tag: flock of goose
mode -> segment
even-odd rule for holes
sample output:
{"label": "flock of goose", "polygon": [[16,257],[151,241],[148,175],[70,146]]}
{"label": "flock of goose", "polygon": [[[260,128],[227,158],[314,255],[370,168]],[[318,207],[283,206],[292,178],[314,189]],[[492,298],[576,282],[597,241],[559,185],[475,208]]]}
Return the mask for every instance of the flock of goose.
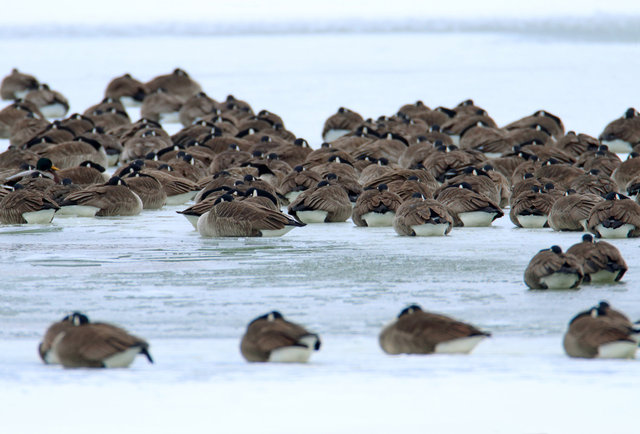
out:
{"label": "flock of goose", "polygon": [[[256,114],[248,103],[229,95],[224,102],[209,97],[185,71],[178,69],[144,83],[126,74],[108,83],[103,101],[70,116],[68,99],[34,77],[14,69],[0,84],[0,97],[11,102],[0,111],[0,138],[9,139],[10,147],[0,154],[0,224],[50,223],[54,217],[134,216],[146,210],[194,202],[180,212],[203,237],[279,236],[304,225],[352,220],[357,227],[389,226],[402,236],[445,236],[455,228],[489,226],[509,209],[509,219],[518,227],[591,232],[564,253],[558,245],[535,254],[523,276],[531,289],[577,288],[583,282],[617,282],[628,269],[616,246],[599,239],[640,237],[640,115],[632,108],[606,126],[599,138],[565,131],[561,118],[542,109],[500,128],[483,108],[468,99],[453,108],[430,108],[420,101],[402,106],[395,115],[369,119],[343,107],[324,122],[323,142],[316,150],[285,128],[282,117],[263,109]],[[127,366],[139,352],[151,359],[146,342],[111,324],[91,323],[85,315],[76,312],[49,328],[39,350],[44,362],[72,366]],[[386,353],[468,352],[488,334],[472,326],[412,305],[380,334],[380,345]],[[637,328],[622,314],[604,302],[574,317],[564,340],[566,353],[575,357],[632,357],[635,353]],[[273,312],[251,321],[240,347],[247,361],[306,361],[311,351],[320,347],[319,337]],[[132,123],[126,107],[140,106],[140,119]],[[184,127],[170,136],[162,125],[174,122]],[[624,162],[619,153],[629,153]]]}

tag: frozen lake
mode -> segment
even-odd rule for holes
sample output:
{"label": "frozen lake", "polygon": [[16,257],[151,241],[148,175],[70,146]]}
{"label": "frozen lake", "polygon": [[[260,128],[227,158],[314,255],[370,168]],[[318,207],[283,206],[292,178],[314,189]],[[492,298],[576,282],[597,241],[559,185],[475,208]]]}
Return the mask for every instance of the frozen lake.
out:
{"label": "frozen lake", "polygon": [[[0,226],[0,377],[3,432],[67,432],[80,429],[97,433],[130,432],[170,433],[209,430],[222,432],[385,433],[409,429],[439,433],[637,433],[636,404],[640,382],[638,361],[575,361],[564,356],[560,340],[572,315],[605,299],[635,319],[640,319],[640,245],[637,239],[615,241],[630,267],[621,284],[610,286],[584,286],[578,291],[528,291],[522,280],[525,267],[536,251],[557,244],[568,249],[582,234],[516,229],[506,216],[489,228],[454,229],[449,237],[428,239],[398,237],[392,228],[357,228],[350,223],[305,226],[277,239],[202,239],[183,216],[174,213],[182,207],[169,207],[135,217],[87,219],[56,218],[50,226]],[[249,102],[255,110],[267,109],[282,116],[288,129],[318,147],[323,120],[343,105],[370,117],[394,113],[402,104],[421,99],[429,106],[451,106],[471,97],[502,125],[542,108],[561,116],[567,129],[597,136],[607,123],[640,101],[635,71],[640,69],[638,42],[588,41],[509,34],[447,32],[283,35],[142,36],[0,38],[0,73],[8,73],[13,66],[34,74],[68,97],[75,112],[101,100],[106,83],[127,71],[143,81],[182,66],[213,97],[220,100],[230,93]],[[47,326],[71,310],[82,310],[95,320],[112,321],[149,340],[156,365],[138,359],[130,370],[66,370],[41,364],[35,349]],[[469,356],[390,357],[383,354],[376,340],[381,327],[410,302],[459,318],[494,334]],[[249,320],[274,308],[321,335],[324,347],[305,366],[249,365],[239,356],[239,340]]]}

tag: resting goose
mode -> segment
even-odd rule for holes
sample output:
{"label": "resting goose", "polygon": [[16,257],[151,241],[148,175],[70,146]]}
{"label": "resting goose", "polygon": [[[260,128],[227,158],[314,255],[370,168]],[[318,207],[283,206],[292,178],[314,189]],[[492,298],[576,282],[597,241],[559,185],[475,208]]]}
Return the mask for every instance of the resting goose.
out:
{"label": "resting goose", "polygon": [[242,356],[249,362],[284,362],[303,363],[308,361],[312,352],[320,349],[321,342],[317,334],[311,333],[301,326],[288,321],[277,311],[272,311],[253,320],[249,324],[245,333],[242,338],[240,348]]}
{"label": "resting goose", "polygon": [[45,224],[51,222],[55,213],[59,208],[55,202],[41,191],[24,188],[21,184],[14,184],[14,191],[7,193],[0,201],[0,223],[5,224]]}
{"label": "resting goose", "polygon": [[594,206],[592,209],[587,222],[587,229],[599,238],[630,238],[640,236],[640,205],[622,194],[611,192],[605,198],[606,200]]}
{"label": "resting goose", "polygon": [[351,202],[347,193],[343,187],[339,185],[332,185],[327,181],[320,181],[314,189],[306,190],[295,199],[288,207],[288,212],[300,221],[304,223],[344,222],[351,216],[352,210]]}
{"label": "resting goose", "polygon": [[542,250],[533,257],[524,272],[524,280],[527,286],[531,289],[573,289],[578,288],[584,277],[582,266],[579,259],[570,254],[563,253],[559,246],[555,245],[550,248]]}
{"label": "resting goose", "polygon": [[436,200],[431,199],[427,199],[419,193],[414,193],[411,199],[402,202],[396,211],[393,223],[394,230],[400,235],[413,236],[444,236],[451,232],[454,222],[446,207]]}
{"label": "resting goose", "polygon": [[420,306],[414,304],[402,310],[396,319],[383,328],[379,336],[379,343],[384,352],[391,355],[404,354],[460,353],[467,354],[472,351],[478,343],[490,335],[490,333],[484,332],[469,324],[461,322],[447,316],[423,311]]}
{"label": "resting goose", "polygon": [[358,226],[369,227],[392,226],[396,211],[402,202],[402,199],[397,194],[390,192],[386,184],[381,184],[375,189],[365,190],[358,198],[352,212],[352,221]]}
{"label": "resting goose", "polygon": [[85,217],[100,216],[132,216],[140,214],[143,208],[143,203],[139,196],[128,187],[125,181],[118,177],[114,176],[106,183],[102,185],[93,185],[67,195],[61,205],[61,213]]}
{"label": "resting goose", "polygon": [[628,269],[627,265],[618,249],[611,244],[604,241],[597,241],[589,234],[585,234],[582,238],[582,242],[576,244],[572,246],[567,250],[567,254],[571,254],[578,258],[582,263],[584,275],[584,282],[601,283],[611,283],[619,281]]}

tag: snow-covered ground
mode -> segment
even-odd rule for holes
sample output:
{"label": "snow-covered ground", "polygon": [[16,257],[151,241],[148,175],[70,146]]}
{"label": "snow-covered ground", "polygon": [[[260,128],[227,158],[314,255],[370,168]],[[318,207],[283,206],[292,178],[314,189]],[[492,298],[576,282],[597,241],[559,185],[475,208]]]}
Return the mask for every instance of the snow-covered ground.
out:
{"label": "snow-covered ground", "polygon": [[[638,428],[635,406],[640,380],[638,361],[577,361],[565,357],[560,340],[572,315],[604,299],[640,320],[640,245],[637,239],[615,241],[631,268],[619,286],[584,286],[578,291],[527,291],[521,276],[535,252],[556,243],[567,249],[582,234],[516,229],[505,216],[491,228],[455,229],[447,238],[417,239],[397,237],[391,228],[361,229],[350,224],[308,225],[277,239],[202,239],[173,207],[131,218],[55,219],[52,225],[0,227],[0,408],[2,432],[175,433],[179,432],[384,433],[411,430],[439,433],[636,433]],[[317,2],[306,13],[301,3],[280,0],[275,2],[205,3],[189,1],[159,6],[118,1],[102,6],[67,2],[4,5],[0,21],[0,75],[15,67],[34,74],[68,97],[75,112],[99,101],[109,79],[128,71],[143,81],[182,66],[210,96],[223,100],[229,93],[282,116],[288,129],[318,147],[323,120],[343,105],[371,117],[393,113],[403,104],[420,99],[430,106],[451,106],[471,97],[502,125],[542,108],[561,116],[567,129],[597,136],[608,122],[640,102],[636,73],[640,68],[637,27],[630,26],[640,9],[635,2],[535,2],[519,14],[515,2],[463,3],[455,11],[442,4],[401,1],[392,10],[383,2]],[[47,326],[73,308],[83,310],[96,320],[112,321],[149,340],[155,365],[137,359],[130,370],[65,370],[40,364],[35,348]],[[469,356],[388,357],[378,347],[377,334],[406,304],[415,302],[474,324],[494,334]],[[273,308],[323,336],[323,349],[305,366],[249,365],[239,356],[239,340],[249,320]],[[440,23],[446,31],[421,31],[419,24]],[[554,25],[538,31],[528,18]]]}

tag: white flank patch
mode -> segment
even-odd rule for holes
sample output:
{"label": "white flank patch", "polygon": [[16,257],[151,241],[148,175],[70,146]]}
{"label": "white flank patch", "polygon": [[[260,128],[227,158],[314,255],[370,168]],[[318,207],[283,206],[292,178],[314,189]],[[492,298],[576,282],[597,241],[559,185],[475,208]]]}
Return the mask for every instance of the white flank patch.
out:
{"label": "white flank patch", "polygon": [[57,212],[58,216],[65,216],[88,217],[95,217],[96,213],[100,210],[100,208],[92,206],[78,205],[62,206]]}
{"label": "white flank patch", "polygon": [[351,130],[337,129],[331,129],[324,134],[323,137],[324,142],[331,142],[351,132]]}
{"label": "white flank patch", "polygon": [[443,224],[431,224],[415,225],[411,227],[417,236],[444,236],[449,226],[448,224],[441,223]]}
{"label": "white flank patch", "polygon": [[540,279],[541,283],[545,284],[548,289],[572,289],[573,285],[579,280],[579,276],[577,274],[569,273],[554,273],[548,276],[547,276]]}
{"label": "white flank patch", "polygon": [[526,216],[518,216],[518,221],[523,228],[543,228],[547,221],[549,216],[539,216],[530,215]]}
{"label": "white flank patch", "polygon": [[290,346],[276,349],[271,352],[268,360],[269,362],[286,363],[304,363],[308,361],[311,355],[312,349],[299,346]]}
{"label": "white flank patch", "polygon": [[610,239],[614,239],[627,238],[629,232],[635,229],[635,226],[630,224],[625,224],[616,229],[610,228],[604,228],[601,224],[596,226],[595,230],[600,234],[602,238]]}
{"label": "white flank patch", "polygon": [[328,213],[327,211],[317,210],[312,211],[299,211],[296,213],[299,220],[306,224],[313,223],[324,223]]}
{"label": "white flank patch", "polygon": [[619,273],[619,271],[613,272],[606,270],[599,270],[599,271],[590,275],[591,283],[615,283],[615,279]]}
{"label": "white flank patch", "polygon": [[458,216],[462,222],[464,227],[485,227],[490,226],[493,220],[497,213],[490,213],[479,211],[471,212],[460,213]]}
{"label": "white flank patch", "polygon": [[284,195],[287,200],[291,203],[303,192],[301,191],[293,191]]}
{"label": "white flank patch", "polygon": [[22,216],[28,224],[44,224],[51,223],[55,213],[55,210],[51,209],[42,210],[31,212],[26,212],[22,214]]}
{"label": "white flank patch", "polygon": [[635,358],[638,345],[634,342],[621,341],[613,342],[601,345],[598,349],[598,358],[611,358],[628,359]]}
{"label": "white flank patch", "polygon": [[132,363],[136,356],[140,351],[140,347],[133,347],[121,352],[120,352],[103,360],[105,367],[110,368],[119,368],[128,367]]}
{"label": "white flank patch", "polygon": [[131,97],[127,96],[119,97],[122,104],[126,107],[139,107],[143,104],[140,102]]}
{"label": "white flank patch", "polygon": [[487,336],[477,335],[479,336],[474,336],[455,339],[437,344],[435,348],[435,353],[446,354],[467,354],[471,352],[479,342],[483,340]]}
{"label": "white flank patch", "polygon": [[179,113],[176,111],[172,112],[166,113],[160,113],[159,115],[159,119],[161,124],[170,123],[168,124],[175,123],[179,123]]}
{"label": "white flank patch", "polygon": [[614,153],[629,153],[632,151],[632,147],[630,143],[620,139],[617,139],[612,141],[605,141],[607,140],[602,141],[602,144],[608,146],[609,150]]}
{"label": "white flank patch", "polygon": [[193,199],[197,193],[196,191],[192,191],[194,192],[189,192],[181,194],[171,196],[167,196],[166,203],[164,203],[168,206],[181,205]]}
{"label": "white flank patch", "polygon": [[107,162],[108,166],[112,167],[117,165],[120,155],[118,154],[107,154]]}
{"label": "white flank patch", "polygon": [[587,219],[583,219],[579,221],[582,226],[584,231],[588,231],[587,223]]}
{"label": "white flank patch", "polygon": [[53,104],[41,107],[39,109],[44,116],[48,119],[55,118],[62,118],[66,115],[67,109],[65,106],[59,103],[55,103]]}
{"label": "white flank patch", "polygon": [[484,153],[483,153],[488,159],[492,159],[501,157],[502,155],[502,153],[486,152]]}
{"label": "white flank patch", "polygon": [[60,364],[60,362],[55,351],[54,351],[52,347],[50,350],[45,353],[44,358],[45,362],[48,364]]}
{"label": "white flank patch", "polygon": [[197,224],[196,227],[201,236],[208,237],[212,237],[216,236],[215,232],[213,230],[209,230],[209,228],[206,223],[207,215],[208,217],[209,212],[206,212],[198,218]]}
{"label": "white flank patch", "polygon": [[450,137],[452,140],[454,145],[459,146],[460,140],[460,136],[458,135],[450,135]]}
{"label": "white flank patch", "polygon": [[395,212],[391,211],[383,213],[370,212],[363,215],[361,217],[367,224],[368,227],[383,227],[392,226],[394,217],[395,217]]}
{"label": "white flank patch", "polygon": [[290,231],[294,228],[294,226],[288,225],[283,228],[284,229],[274,230],[262,230],[260,231],[263,237],[278,237],[282,236]]}
{"label": "white flank patch", "polygon": [[24,99],[26,96],[31,90],[25,90],[21,91],[18,91],[14,92],[15,98],[16,99]]}
{"label": "white flank patch", "polygon": [[195,230],[198,230],[198,224],[199,216],[190,215],[186,215],[184,213],[183,215],[193,226]]}

